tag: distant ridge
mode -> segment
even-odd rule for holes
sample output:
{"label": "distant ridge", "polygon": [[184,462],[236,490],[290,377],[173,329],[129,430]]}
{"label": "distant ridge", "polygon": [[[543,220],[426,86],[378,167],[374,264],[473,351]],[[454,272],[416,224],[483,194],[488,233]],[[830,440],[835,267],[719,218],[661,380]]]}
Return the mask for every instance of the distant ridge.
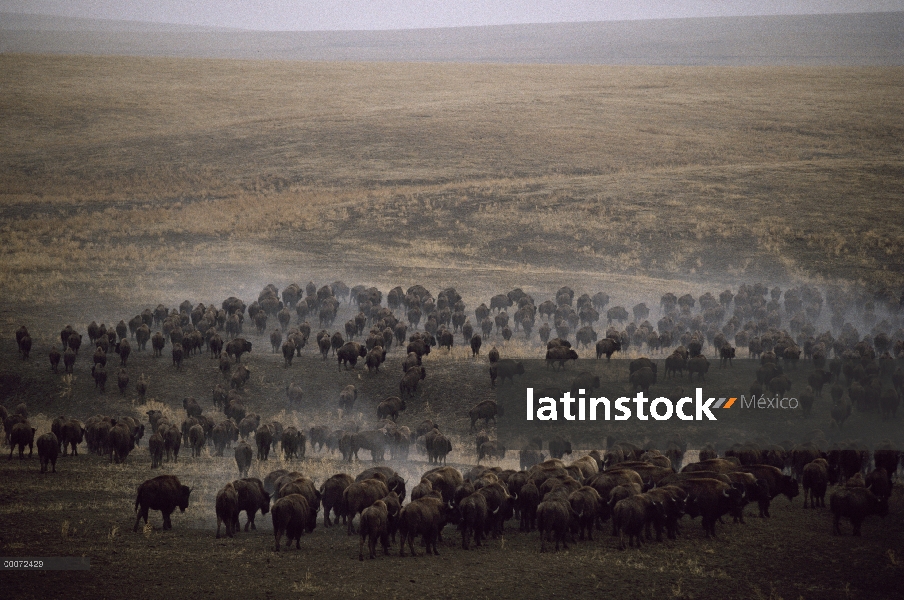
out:
{"label": "distant ridge", "polygon": [[0,52],[150,56],[282,60],[348,61],[408,61],[431,62],[648,65],[822,65],[879,66],[904,65],[904,12],[815,15],[734,17],[495,26],[384,31],[284,32],[207,29],[164,24],[102,21],[0,14]]}
{"label": "distant ridge", "polygon": [[96,19],[0,12],[0,32],[11,31],[38,31],[101,32],[171,32],[175,33],[198,32],[234,32],[243,30],[220,27],[209,27],[178,24],[135,21]]}

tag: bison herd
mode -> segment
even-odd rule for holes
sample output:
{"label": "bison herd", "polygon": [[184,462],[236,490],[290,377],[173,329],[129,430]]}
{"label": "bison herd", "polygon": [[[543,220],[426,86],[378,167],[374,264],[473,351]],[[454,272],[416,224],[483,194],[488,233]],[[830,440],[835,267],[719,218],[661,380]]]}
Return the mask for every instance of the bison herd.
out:
{"label": "bison herd", "polygon": [[[791,501],[800,494],[800,477],[805,492],[804,508],[822,506],[831,485],[829,501],[834,533],[840,533],[840,519],[848,520],[857,536],[866,517],[887,515],[893,480],[897,477],[901,452],[885,449],[865,454],[846,452],[820,452],[813,443],[799,444],[781,453],[774,448],[732,447],[719,457],[704,449],[699,460],[676,472],[669,458],[655,448],[643,448],[621,441],[602,451],[595,450],[569,463],[552,458],[518,471],[477,465],[464,472],[450,466],[438,466],[425,471],[413,487],[387,465],[368,468],[355,477],[339,472],[319,484],[299,471],[274,470],[263,479],[244,477],[224,484],[216,496],[217,539],[223,526],[229,538],[242,531],[238,515],[246,513],[244,531],[254,530],[256,513],[272,515],[274,550],[279,551],[285,535],[285,547],[300,547],[300,537],[315,530],[320,512],[324,528],[343,522],[350,537],[355,533],[354,521],[358,520],[359,558],[363,560],[366,543],[369,557],[374,559],[378,542],[387,555],[393,542],[399,545],[399,556],[416,555],[415,540],[419,536],[427,554],[439,555],[437,542],[442,540],[446,525],[458,526],[463,550],[503,536],[508,520],[521,533],[539,532],[540,551],[594,539],[594,534],[609,529],[622,549],[681,535],[683,517],[700,518],[705,535],[715,537],[719,529],[731,530],[725,519],[743,524],[745,506],[754,503],[761,518],[769,518],[770,503],[780,495]],[[171,528],[170,515],[178,508],[185,512],[191,490],[172,475],[161,475],[139,485],[135,504],[137,529],[142,518],[147,522],[148,510],[161,510],[165,529]],[[533,440],[534,448],[542,447],[542,440]]]}
{"label": "bison herd", "polygon": [[[152,468],[177,460],[183,444],[197,458],[208,446],[217,457],[232,447],[240,479],[225,484],[216,497],[217,534],[236,535],[241,510],[253,530],[255,513],[271,514],[277,551],[284,535],[287,545],[313,530],[322,507],[324,526],[331,527],[330,513],[352,528],[359,517],[361,558],[367,542],[371,559],[378,541],[386,552],[390,540],[415,554],[413,539],[420,535],[428,553],[435,553],[446,523],[460,526],[463,548],[503,534],[507,520],[516,519],[520,531],[541,531],[541,549],[590,538],[609,521],[622,547],[679,535],[682,516],[700,517],[705,534],[713,537],[726,517],[742,522],[744,505],[755,502],[761,517],[768,518],[770,502],[779,495],[794,499],[803,485],[805,507],[824,507],[828,487],[836,534],[842,518],[850,520],[856,535],[865,516],[887,514],[891,486],[899,470],[900,455],[890,444],[871,451],[855,443],[831,445],[818,436],[802,444],[778,446],[738,445],[725,449],[720,458],[711,447],[701,448],[701,461],[680,467],[687,444],[675,439],[658,450],[620,442],[566,464],[561,457],[572,452],[570,443],[560,438],[549,440],[547,461],[538,439],[520,449],[521,471],[476,466],[465,473],[445,464],[453,445],[445,431],[428,419],[413,431],[397,420],[418,396],[429,367],[423,360],[432,352],[449,353],[459,338],[476,358],[492,337],[488,369],[491,386],[511,385],[525,371],[521,361],[500,356],[512,339],[540,340],[551,371],[569,370],[585,349],[594,348],[597,361],[621,353],[633,353],[626,383],[643,392],[665,380],[706,382],[712,356],[720,369],[732,369],[737,350],[760,362],[750,396],[785,395],[793,384],[788,374],[807,368],[807,386],[798,393],[805,417],[827,390],[832,400],[830,427],[840,431],[854,410],[894,419],[904,388],[904,330],[900,306],[842,290],[804,286],[783,290],[757,284],[700,296],[664,294],[654,326],[649,305],[612,306],[605,292],[578,294],[566,286],[541,303],[519,288],[493,296],[469,313],[461,295],[452,287],[433,294],[420,285],[388,291],[336,282],[328,286],[267,286],[251,304],[231,296],[217,306],[184,302],[177,308],[151,307],[112,327],[93,322],[87,326],[91,375],[98,393],[105,394],[109,354],[120,357],[116,381],[122,395],[133,380],[140,400],[147,394],[147,376],[129,377],[150,340],[154,357],[161,357],[169,344],[174,374],[203,354],[215,360],[223,379],[213,389],[212,402],[223,415],[212,419],[195,398],[184,398],[185,421],[177,424],[158,410],[146,411],[147,424],[132,417],[57,418],[51,430],[36,437],[42,473],[85,441],[88,450],[122,463],[147,433]],[[400,347],[402,369],[397,395],[384,398],[376,407],[377,426],[363,429],[354,421],[302,430],[256,414],[243,393],[262,347],[282,356],[279,368],[292,369],[314,335],[310,351],[325,362],[332,353],[340,373],[359,368],[377,378],[392,346]],[[340,472],[319,485],[299,472],[273,472],[263,481],[247,477],[253,460],[264,461],[278,449],[287,460],[305,459],[308,443],[313,451],[337,451],[350,463],[364,448],[374,460],[407,460],[410,446],[417,445],[433,466],[412,489],[408,504],[404,480],[387,466],[369,469],[354,479]],[[175,507],[185,511],[191,490],[173,476],[163,475],[141,484],[136,499],[136,529],[149,510],[161,510],[166,530]],[[23,404],[10,414],[1,406],[7,445],[31,456],[37,433]],[[47,355],[53,372],[73,373],[84,337],[68,325]],[[459,413],[472,432],[501,416],[496,402],[484,401]],[[506,448],[480,431],[476,447],[478,460],[506,457]],[[25,325],[15,332],[21,359],[31,360],[34,343]],[[348,414],[356,404],[358,390],[350,384],[341,390],[336,407]],[[302,384],[290,383],[284,389],[290,411],[306,398]],[[600,386],[588,372],[576,376],[574,386],[589,389]],[[333,328],[342,308],[349,317],[340,330]],[[594,328],[606,318],[602,335]]]}

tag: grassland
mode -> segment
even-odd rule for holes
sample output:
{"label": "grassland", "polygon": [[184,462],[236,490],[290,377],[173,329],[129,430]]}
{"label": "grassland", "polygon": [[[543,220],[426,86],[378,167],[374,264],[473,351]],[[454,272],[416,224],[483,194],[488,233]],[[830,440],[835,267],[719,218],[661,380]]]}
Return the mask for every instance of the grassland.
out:
{"label": "grassland", "polygon": [[319,63],[2,55],[0,59],[0,216],[0,292],[10,302],[69,304],[68,289],[83,295],[153,302],[165,294],[210,297],[253,277],[252,294],[273,274],[291,279],[342,276],[351,282],[442,281],[465,289],[470,279],[494,289],[540,279],[623,277],[653,292],[676,281],[784,280],[805,277],[867,285],[893,297],[902,287],[904,200],[904,71],[899,68],[682,68],[510,65]]}

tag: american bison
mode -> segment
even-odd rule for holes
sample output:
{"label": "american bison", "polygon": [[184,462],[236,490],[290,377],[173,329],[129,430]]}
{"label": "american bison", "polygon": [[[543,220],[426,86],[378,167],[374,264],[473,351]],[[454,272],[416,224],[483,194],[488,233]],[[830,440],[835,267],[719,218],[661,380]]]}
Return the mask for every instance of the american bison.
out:
{"label": "american bison", "polygon": [[281,538],[284,533],[287,537],[286,545],[287,549],[293,540],[296,542],[296,548],[300,548],[300,537],[304,534],[310,510],[306,499],[301,494],[291,494],[276,501],[271,510],[275,540],[275,551],[279,551]]}
{"label": "american bison", "polygon": [[60,443],[56,435],[52,432],[48,432],[39,437],[36,443],[41,467],[41,473],[46,473],[48,463],[52,464],[52,470],[55,474],[55,467],[60,447]]}
{"label": "american bison", "polygon": [[398,414],[406,409],[406,404],[404,400],[398,397],[393,396],[387,398],[380,403],[377,408],[377,418],[380,419],[390,418],[394,421],[398,419]]}
{"label": "american bison", "polygon": [[188,506],[191,490],[188,486],[182,485],[177,477],[173,475],[161,475],[143,482],[137,489],[135,508],[137,514],[133,531],[137,531],[141,518],[147,525],[149,510],[160,510],[163,518],[163,529],[168,530],[172,528],[170,517],[177,507],[184,513]]}
{"label": "american bison", "polygon": [[221,525],[225,523],[226,536],[233,538],[239,518],[238,499],[238,495],[233,484],[229,482],[217,494],[215,502],[215,509],[217,520],[217,526],[216,539],[221,537],[220,533]]}
{"label": "american bison", "polygon": [[443,501],[432,497],[425,497],[414,501],[402,508],[399,520],[400,544],[400,556],[405,556],[405,545],[407,541],[410,552],[413,556],[417,555],[414,549],[414,538],[420,534],[426,547],[427,554],[439,555],[436,544],[442,530],[449,518],[447,506]]}
{"label": "american bison", "polygon": [[235,459],[239,472],[240,477],[247,477],[248,473],[253,457],[253,451],[251,446],[243,440],[238,443],[235,449]]}
{"label": "american bison", "polygon": [[386,504],[381,500],[377,500],[361,513],[360,528],[359,560],[363,562],[364,558],[363,550],[366,539],[369,546],[369,555],[370,559],[375,559],[376,543],[379,538],[385,554],[389,555],[389,512]]}
{"label": "american bison", "polygon": [[837,488],[830,496],[830,507],[834,517],[833,531],[835,535],[841,535],[840,522],[841,517],[847,518],[851,522],[854,536],[861,536],[861,526],[866,517],[871,515],[886,516],[888,512],[888,504],[887,500],[879,498],[871,491],[865,488],[845,488]]}
{"label": "american bison", "polygon": [[500,384],[504,384],[507,378],[510,383],[514,384],[514,376],[525,374],[525,369],[523,363],[519,361],[515,361],[511,359],[502,359],[492,364],[490,368],[491,383],[494,388],[497,378],[501,379]]}
{"label": "american bison", "polygon": [[270,495],[264,488],[263,484],[259,479],[253,478],[244,478],[231,482],[236,490],[238,501],[237,510],[235,520],[235,530],[239,531],[238,513],[244,511],[246,514],[246,522],[243,531],[256,530],[254,519],[258,510],[263,515],[267,514],[270,509]]}
{"label": "american bison", "polygon": [[469,411],[469,417],[471,421],[471,431],[476,431],[476,423],[478,419],[484,419],[485,426],[489,426],[489,420],[492,419],[496,423],[496,417],[499,413],[497,403],[491,400],[486,400],[481,402]]}
{"label": "american bison", "polygon": [[[20,460],[24,459],[24,449],[27,444],[29,451],[29,459],[33,455],[34,437],[36,429],[31,427],[27,420],[14,424],[9,431],[9,435],[8,442],[10,446],[10,453],[9,458],[12,459],[14,449],[17,445],[19,449],[19,456]],[[9,417],[8,420],[13,417]]]}

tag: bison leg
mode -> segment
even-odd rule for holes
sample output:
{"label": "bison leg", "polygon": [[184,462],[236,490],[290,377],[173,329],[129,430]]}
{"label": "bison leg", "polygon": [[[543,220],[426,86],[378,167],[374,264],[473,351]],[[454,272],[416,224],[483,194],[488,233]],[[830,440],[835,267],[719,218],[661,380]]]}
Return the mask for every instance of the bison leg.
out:
{"label": "bison leg", "polygon": [[142,505],[136,517],[136,521],[134,526],[133,531],[137,532],[139,523],[143,517],[144,523],[147,524],[148,522],[148,508]]}
{"label": "bison leg", "polygon": [[172,527],[170,519],[171,512],[161,511],[163,518],[163,530],[170,530]]}

